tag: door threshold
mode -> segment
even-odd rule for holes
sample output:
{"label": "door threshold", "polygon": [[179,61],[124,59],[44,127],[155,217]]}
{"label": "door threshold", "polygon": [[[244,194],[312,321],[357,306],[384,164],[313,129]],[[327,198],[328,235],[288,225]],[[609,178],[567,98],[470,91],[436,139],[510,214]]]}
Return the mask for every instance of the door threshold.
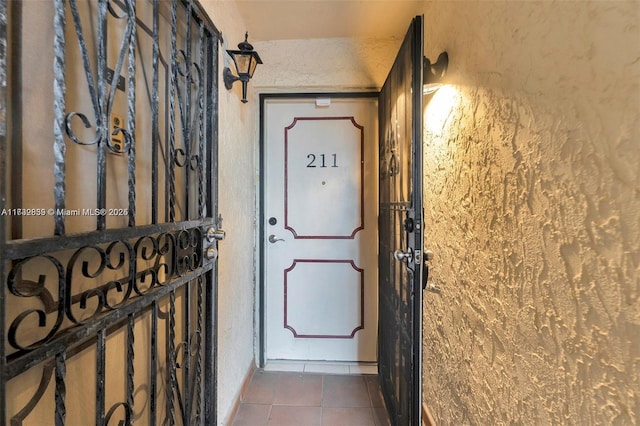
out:
{"label": "door threshold", "polygon": [[378,366],[376,362],[351,362],[329,361],[312,361],[290,360],[268,360],[263,371],[292,372],[297,372],[327,374],[352,375],[378,375]]}

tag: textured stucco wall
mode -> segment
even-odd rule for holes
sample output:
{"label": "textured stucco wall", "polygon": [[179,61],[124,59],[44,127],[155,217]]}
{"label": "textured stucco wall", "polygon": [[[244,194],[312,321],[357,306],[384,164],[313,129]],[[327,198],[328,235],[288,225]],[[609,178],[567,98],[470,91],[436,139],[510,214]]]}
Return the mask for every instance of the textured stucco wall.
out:
{"label": "textured stucco wall", "polygon": [[426,54],[432,58],[445,48],[451,57],[449,83],[432,98],[425,111],[425,195],[426,247],[433,250],[432,278],[443,289],[442,295],[424,294],[424,400],[438,424],[635,424],[640,422],[640,64],[639,4],[635,2],[439,2],[426,5]]}
{"label": "textured stucco wall", "polygon": [[288,91],[297,93],[319,91],[356,91],[377,90],[382,86],[394,59],[401,41],[396,39],[352,38],[330,38],[326,39],[290,40],[261,41],[254,44],[265,64],[257,71],[251,84],[260,92]]}
{"label": "textured stucco wall", "polygon": [[254,305],[255,275],[254,262],[256,182],[255,177],[255,153],[257,149],[257,138],[255,130],[258,120],[258,102],[254,92],[249,88],[249,103],[240,103],[241,95],[240,83],[236,83],[231,91],[226,90],[222,81],[222,68],[229,65],[229,58],[224,49],[236,49],[236,44],[244,39],[245,26],[234,2],[222,1],[201,1],[205,9],[223,35],[224,43],[220,48],[219,91],[219,210],[223,217],[223,228],[227,233],[226,240],[220,243],[220,251],[218,277],[218,424],[224,424],[228,421],[233,405],[239,396],[244,379],[254,363]]}

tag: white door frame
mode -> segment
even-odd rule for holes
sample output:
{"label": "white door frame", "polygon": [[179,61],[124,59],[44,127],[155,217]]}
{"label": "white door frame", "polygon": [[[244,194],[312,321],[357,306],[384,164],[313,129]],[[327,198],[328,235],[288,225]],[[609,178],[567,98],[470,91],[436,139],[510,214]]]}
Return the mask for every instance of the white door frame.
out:
{"label": "white door frame", "polygon": [[[258,172],[260,177],[260,183],[258,201],[258,228],[256,246],[258,253],[258,283],[256,290],[257,313],[256,317],[258,346],[256,355],[259,368],[264,368],[266,361],[265,357],[266,347],[266,325],[265,268],[265,253],[263,249],[263,243],[266,237],[265,220],[265,191],[266,193],[264,174],[266,169],[265,158],[265,147],[266,141],[264,136],[265,124],[265,111],[266,101],[272,99],[307,99],[328,98],[357,99],[378,98],[379,92],[341,92],[337,93],[286,93],[260,94],[259,152]],[[368,166],[377,169],[377,164],[372,164]]]}

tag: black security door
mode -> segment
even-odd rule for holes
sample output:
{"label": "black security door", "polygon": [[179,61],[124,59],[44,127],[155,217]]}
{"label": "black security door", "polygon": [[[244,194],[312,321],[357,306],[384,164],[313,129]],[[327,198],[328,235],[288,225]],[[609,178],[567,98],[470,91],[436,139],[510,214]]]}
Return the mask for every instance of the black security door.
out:
{"label": "black security door", "polygon": [[420,424],[421,402],[421,359],[422,291],[421,285],[423,245],[422,190],[422,92],[423,18],[419,16],[413,20],[388,77],[381,91],[379,104],[380,142],[380,187],[379,228],[380,237],[379,260],[379,283],[380,287],[379,306],[379,372],[382,389],[392,423],[399,426]]}
{"label": "black security door", "polygon": [[86,0],[0,1],[0,273],[0,425],[42,424],[151,425],[182,425],[215,424],[216,280],[217,240],[224,236],[217,215],[217,54],[220,35],[195,0]]}

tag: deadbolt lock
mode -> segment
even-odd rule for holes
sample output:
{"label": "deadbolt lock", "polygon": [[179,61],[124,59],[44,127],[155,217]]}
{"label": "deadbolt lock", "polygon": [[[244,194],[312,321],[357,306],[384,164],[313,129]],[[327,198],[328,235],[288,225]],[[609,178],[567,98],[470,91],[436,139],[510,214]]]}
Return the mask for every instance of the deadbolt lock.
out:
{"label": "deadbolt lock", "polygon": [[216,229],[212,227],[208,227],[206,234],[206,237],[209,242],[214,242],[212,241],[216,240],[220,241],[225,239],[226,235],[225,231],[220,229]]}

